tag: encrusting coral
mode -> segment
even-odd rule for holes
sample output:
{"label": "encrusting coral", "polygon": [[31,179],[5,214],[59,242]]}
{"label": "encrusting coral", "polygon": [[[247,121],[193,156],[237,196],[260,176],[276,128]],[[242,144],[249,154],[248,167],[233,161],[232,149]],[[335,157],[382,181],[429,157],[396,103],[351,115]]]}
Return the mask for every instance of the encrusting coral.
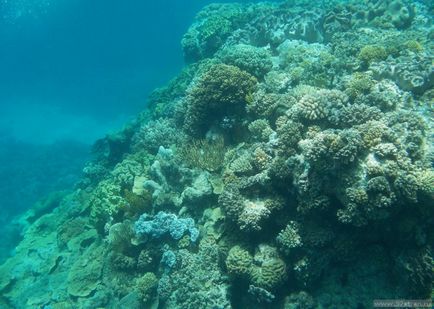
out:
{"label": "encrusting coral", "polygon": [[95,159],[86,165],[82,179],[73,193],[60,196],[49,208],[22,216],[23,238],[14,255],[0,267],[0,308],[192,308],[196,309],[265,308],[371,308],[373,299],[428,299],[432,294],[434,277],[432,257],[434,205],[432,102],[434,97],[432,11],[429,1],[387,0],[313,1],[287,1],[276,3],[232,4],[211,4],[200,12],[182,40],[184,55],[188,63],[179,76],[150,95],[148,107],[121,131],[95,142]]}

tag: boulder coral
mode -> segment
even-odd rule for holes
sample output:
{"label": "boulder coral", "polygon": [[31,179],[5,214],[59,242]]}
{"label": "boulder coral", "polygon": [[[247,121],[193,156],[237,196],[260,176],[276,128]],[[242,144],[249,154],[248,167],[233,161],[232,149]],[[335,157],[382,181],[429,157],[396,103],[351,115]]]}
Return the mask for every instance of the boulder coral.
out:
{"label": "boulder coral", "polygon": [[247,96],[252,94],[255,89],[257,81],[253,76],[235,66],[221,64],[217,64],[210,67],[192,86],[189,90],[186,100],[187,108],[184,127],[187,132],[192,135],[203,136],[210,127],[210,123],[216,122],[222,126],[225,119],[229,120],[239,118],[243,114]]}

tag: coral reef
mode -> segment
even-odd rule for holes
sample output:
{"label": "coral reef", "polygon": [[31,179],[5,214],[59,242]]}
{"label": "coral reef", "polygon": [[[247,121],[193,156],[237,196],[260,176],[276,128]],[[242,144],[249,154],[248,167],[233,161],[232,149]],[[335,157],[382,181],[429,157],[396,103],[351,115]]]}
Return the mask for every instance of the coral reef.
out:
{"label": "coral reef", "polygon": [[150,95],[146,110],[119,132],[97,141],[94,147],[95,159],[85,167],[82,181],[73,193],[56,196],[17,221],[23,228],[23,238],[14,255],[0,266],[0,308],[212,308],[216,309],[243,308],[371,308],[373,299],[430,299],[433,290],[434,194],[432,103],[434,97],[432,7],[430,1],[380,0],[320,1],[288,0],[274,3],[234,4],[211,4],[200,12],[182,40],[185,58],[189,63],[176,78]]}

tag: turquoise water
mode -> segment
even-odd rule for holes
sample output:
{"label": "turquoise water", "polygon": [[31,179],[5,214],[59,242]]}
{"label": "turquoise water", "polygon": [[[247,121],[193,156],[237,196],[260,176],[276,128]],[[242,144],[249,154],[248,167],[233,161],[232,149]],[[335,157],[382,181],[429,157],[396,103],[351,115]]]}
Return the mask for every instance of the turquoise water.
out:
{"label": "turquoise water", "polygon": [[23,308],[61,309],[65,308],[242,309],[350,308],[360,309],[381,307],[381,301],[395,308],[404,300],[408,307],[432,307],[434,275],[434,164],[433,160],[434,44],[434,2],[428,0],[222,1],[132,1],[0,0],[0,235],[0,309]]}
{"label": "turquoise water", "polygon": [[[0,1],[0,100],[1,104],[0,123],[0,157],[5,163],[0,170],[0,193],[3,197],[1,210],[2,220],[9,221],[12,216],[29,208],[38,200],[53,190],[72,190],[90,153],[90,146],[98,139],[120,128],[144,108],[147,97],[154,88],[162,86],[183,67],[182,49],[179,43],[195,14],[208,1],[194,1],[188,7],[177,1],[160,1],[156,3],[134,0],[127,5],[114,1],[55,1],[45,0],[7,1]],[[2,253],[7,254],[7,248]]]}

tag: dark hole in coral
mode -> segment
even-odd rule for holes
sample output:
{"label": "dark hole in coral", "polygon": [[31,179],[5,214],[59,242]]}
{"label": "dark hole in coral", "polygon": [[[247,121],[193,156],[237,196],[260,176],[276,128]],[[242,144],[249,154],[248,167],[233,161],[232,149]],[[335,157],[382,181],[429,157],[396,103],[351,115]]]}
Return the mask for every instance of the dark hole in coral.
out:
{"label": "dark hole in coral", "polygon": [[84,239],[80,244],[80,245],[82,248],[86,248],[90,246],[95,240],[96,239],[90,238],[86,239]]}

